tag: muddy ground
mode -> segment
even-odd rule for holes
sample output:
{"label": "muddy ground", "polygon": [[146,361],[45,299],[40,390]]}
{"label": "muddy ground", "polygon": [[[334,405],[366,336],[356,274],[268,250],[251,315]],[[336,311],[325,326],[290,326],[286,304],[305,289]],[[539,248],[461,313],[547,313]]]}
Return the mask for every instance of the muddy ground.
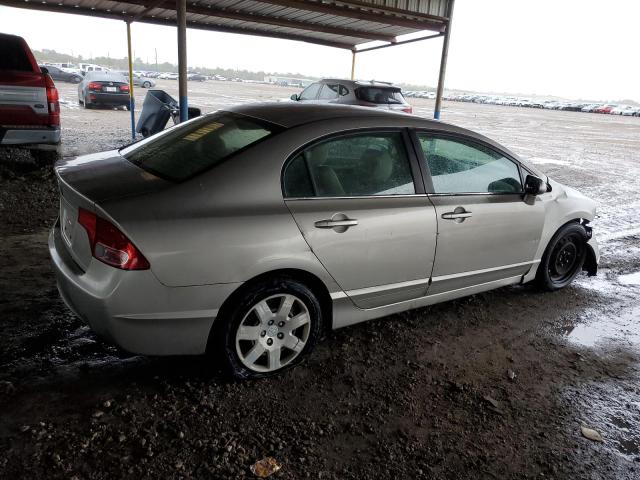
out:
{"label": "muddy ground", "polygon": [[[636,220],[640,204],[640,119],[481,105],[447,103],[442,117],[448,121],[478,130],[513,148],[559,181],[574,186],[600,203],[595,231],[603,249],[598,277],[582,276],[571,286],[557,293],[541,293],[531,286],[506,288],[332,332],[304,364],[276,379],[243,383],[227,382],[205,358],[148,358],[129,355],[102,341],[68,311],[58,296],[46,249],[47,230],[57,215],[57,193],[50,170],[31,167],[27,156],[4,152],[0,170],[0,478],[251,478],[250,464],[271,455],[283,465],[274,478],[377,479],[508,479],[537,478],[574,479],[640,479],[640,226]],[[64,153],[68,156],[114,147],[128,141],[128,112],[78,109],[74,87],[62,84]],[[193,103],[207,111],[240,101],[288,97],[294,89],[209,81],[191,86]],[[600,443],[582,437],[581,425],[593,428],[604,437]],[[428,116],[433,102],[415,99],[416,113]],[[177,84],[167,81],[160,85],[175,94]]]}

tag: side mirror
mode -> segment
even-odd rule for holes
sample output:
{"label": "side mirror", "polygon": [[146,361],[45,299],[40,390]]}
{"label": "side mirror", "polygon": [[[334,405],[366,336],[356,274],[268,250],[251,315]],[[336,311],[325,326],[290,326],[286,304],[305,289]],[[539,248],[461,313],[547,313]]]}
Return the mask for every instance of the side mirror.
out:
{"label": "side mirror", "polygon": [[524,192],[529,195],[534,195],[534,196],[539,194],[546,193],[547,190],[546,185],[543,180],[536,176],[532,175],[527,175],[525,179]]}
{"label": "side mirror", "polygon": [[292,94],[290,98],[290,99],[294,101],[298,101],[299,100],[299,96],[296,94]]}

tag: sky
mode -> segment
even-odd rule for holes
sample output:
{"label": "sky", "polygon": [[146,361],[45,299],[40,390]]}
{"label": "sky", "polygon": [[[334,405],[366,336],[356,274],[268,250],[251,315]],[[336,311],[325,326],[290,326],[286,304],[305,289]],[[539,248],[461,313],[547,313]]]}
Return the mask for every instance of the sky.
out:
{"label": "sky", "polygon": [[[640,99],[640,1],[631,0],[456,0],[447,69],[446,88],[475,91],[532,94],[599,100]],[[222,67],[272,72],[296,72],[319,77],[349,77],[351,68],[351,51],[291,41],[223,33],[187,30],[188,66]],[[0,7],[0,32],[17,34],[24,37],[33,49],[51,49],[85,56],[126,57],[126,28],[124,22],[80,16]],[[358,54],[355,77],[366,80],[376,79],[403,83],[436,86],[442,41],[436,39]],[[153,63],[157,49],[158,61],[177,63],[176,28],[133,23],[132,33],[135,56]]]}

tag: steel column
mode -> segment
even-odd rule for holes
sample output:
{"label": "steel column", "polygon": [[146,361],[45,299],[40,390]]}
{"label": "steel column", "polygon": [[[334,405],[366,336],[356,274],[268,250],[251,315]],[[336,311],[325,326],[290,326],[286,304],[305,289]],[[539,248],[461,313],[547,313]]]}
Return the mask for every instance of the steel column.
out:
{"label": "steel column", "polygon": [[446,27],[442,49],[442,53],[440,67],[438,83],[435,103],[434,116],[435,119],[440,119],[442,99],[444,87],[445,74],[448,55],[449,41],[451,32],[452,20],[454,4],[454,0],[449,0],[447,16],[448,18],[448,22]]}
{"label": "steel column", "polygon": [[352,81],[355,80],[355,73],[356,55],[356,50],[352,50],[352,58],[351,75],[351,79]]}
{"label": "steel column", "polygon": [[186,35],[186,0],[176,0],[177,22],[178,55],[179,91],[180,122],[186,121],[188,117],[187,79],[187,58]]}
{"label": "steel column", "polygon": [[135,128],[135,103],[134,92],[133,69],[132,47],[131,34],[131,26],[130,22],[126,22],[127,30],[128,63],[129,75],[129,93],[130,97],[129,106],[131,121],[131,130],[132,140],[136,141],[135,140],[136,135]]}

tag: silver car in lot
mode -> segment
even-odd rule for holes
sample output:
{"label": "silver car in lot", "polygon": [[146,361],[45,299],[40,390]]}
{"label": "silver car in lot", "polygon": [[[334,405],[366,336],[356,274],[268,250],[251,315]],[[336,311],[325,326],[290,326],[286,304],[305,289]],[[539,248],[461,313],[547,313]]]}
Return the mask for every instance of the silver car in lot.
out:
{"label": "silver car in lot", "polygon": [[357,81],[342,79],[323,79],[308,86],[299,94],[292,94],[291,100],[303,103],[315,103],[319,104],[328,103],[365,106],[412,113],[412,107],[403,96],[401,88],[390,83],[377,81]]}
{"label": "silver car in lot", "polygon": [[383,110],[357,107],[276,103],[245,105],[196,118],[124,148],[62,161],[55,167],[60,190],[60,217],[50,233],[49,247],[61,296],[69,307],[99,333],[131,352],[153,355],[216,353],[231,374],[240,378],[268,376],[293,366],[309,353],[324,331],[504,286],[535,282],[546,291],[567,286],[581,270],[596,274],[599,252],[591,227],[596,204],[573,189],[551,179],[507,149],[481,135],[447,124]]}

